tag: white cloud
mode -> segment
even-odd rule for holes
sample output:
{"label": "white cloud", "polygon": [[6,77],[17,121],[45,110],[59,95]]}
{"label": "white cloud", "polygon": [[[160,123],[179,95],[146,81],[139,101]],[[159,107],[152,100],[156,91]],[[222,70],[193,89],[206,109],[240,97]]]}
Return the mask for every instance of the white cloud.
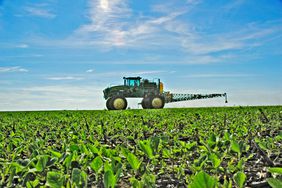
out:
{"label": "white cloud", "polygon": [[103,88],[92,86],[81,86],[59,85],[49,85],[45,86],[35,86],[23,88],[12,89],[0,90],[0,110],[4,111],[5,110],[47,110],[56,109],[60,110],[65,109],[101,109],[105,108],[105,103],[102,92]]}
{"label": "white cloud", "polygon": [[93,73],[94,71],[94,69],[89,69],[85,72],[89,73]]}
{"label": "white cloud", "polygon": [[[195,28],[195,23],[184,21],[179,17],[185,14],[188,15],[192,8],[201,2],[198,0],[187,0],[188,7],[178,7],[170,3],[152,5],[152,11],[158,11],[164,15],[156,17],[135,16],[131,14],[132,10],[129,8],[128,1],[115,0],[111,1],[107,0],[90,0],[89,13],[88,12],[90,23],[83,25],[78,29],[74,38],[81,39],[75,45],[79,44],[89,46],[119,47],[142,48],[157,48],[166,46],[166,48],[181,48],[189,54],[201,55],[230,50],[239,50],[260,45],[260,43],[249,41],[263,38],[281,29],[279,26],[270,28],[263,25],[248,25],[237,30],[229,33],[210,34],[197,32]],[[244,1],[237,1],[236,6]]]}
{"label": "white cloud", "polygon": [[227,73],[229,74],[221,73],[214,74],[216,73],[214,73],[210,74],[195,74],[184,76],[186,78],[231,78],[246,77],[250,77],[259,76],[255,74],[250,74],[234,73]]}
{"label": "white cloud", "polygon": [[81,77],[67,76],[64,76],[60,77],[49,77],[46,79],[51,80],[57,81],[66,80],[82,80],[85,78]]}
{"label": "white cloud", "polygon": [[185,1],[189,4],[195,5],[201,3],[201,0],[187,0]]}
{"label": "white cloud", "polygon": [[231,1],[231,2],[226,4],[223,8],[225,11],[233,11],[231,10],[239,7],[244,4],[246,0],[235,0]]}
{"label": "white cloud", "polygon": [[0,67],[0,73],[4,73],[19,72],[28,72],[28,70],[20,67],[21,66],[15,66],[13,67]]}
{"label": "white cloud", "polygon": [[187,50],[187,53],[199,55],[204,54],[208,54],[217,52],[221,52],[229,50],[235,50],[248,49],[248,48],[260,46],[264,44],[264,38],[266,38],[273,34],[278,33],[282,27],[282,23],[275,26],[271,26],[269,29],[267,26],[261,25],[256,24],[248,25],[244,28],[234,32],[232,31],[228,33],[222,34],[223,33],[218,34],[208,35],[200,35],[196,34],[191,37],[183,38],[182,43],[182,47]]}
{"label": "white cloud", "polygon": [[155,74],[164,73],[168,71],[164,71],[156,70],[154,71],[145,71],[133,72],[133,74],[140,75],[151,74]]}
{"label": "white cloud", "polygon": [[[137,15],[130,9],[128,1],[116,0],[89,0],[89,5],[87,12],[89,23],[80,26],[72,35],[65,39],[61,40],[54,40],[37,38],[30,41],[45,46],[56,46],[66,48],[82,48],[89,49],[94,48],[101,51],[108,51],[114,48],[141,50],[174,50],[178,49],[182,54],[187,54],[186,59],[184,58],[176,62],[158,61],[149,62],[156,64],[164,63],[193,64],[204,64],[222,62],[231,59],[223,55],[219,57],[214,55],[215,53],[222,52],[226,54],[234,51],[247,50],[258,47],[265,44],[268,39],[281,31],[282,22],[280,20],[270,24],[266,22],[254,23],[243,25],[229,32],[207,33],[197,28],[205,28],[209,26],[198,25],[191,20],[189,21],[183,19],[183,15],[187,18],[200,1],[192,0],[186,1],[187,6],[180,7],[177,3],[164,3],[152,6],[152,11],[160,10],[156,16],[151,16]],[[137,59],[130,64],[146,64],[147,62]],[[128,64],[123,59],[120,64]],[[117,63],[112,60],[105,63]]]}
{"label": "white cloud", "polygon": [[89,0],[89,11],[88,15],[91,23],[84,25],[80,28],[80,31],[85,32],[89,32],[104,31],[109,32],[109,28],[112,26],[119,27],[121,26],[120,23],[116,23],[116,20],[123,18],[125,18],[130,15],[129,14],[130,10],[127,6],[127,1],[119,0]]}
{"label": "white cloud", "polygon": [[23,49],[31,47],[27,44],[25,43],[19,43],[17,44],[13,43],[15,44],[11,43],[0,43],[0,48],[22,48]]}
{"label": "white cloud", "polygon": [[163,25],[175,19],[176,17],[185,13],[182,9],[181,11],[177,10],[172,13],[163,16],[157,17],[136,17],[130,18],[131,14],[131,10],[129,9],[127,1],[117,0],[90,0],[89,13],[90,24],[83,25],[77,30],[76,34],[80,37],[89,39],[94,42],[87,42],[87,44],[93,45],[115,46],[119,47],[128,46],[137,46],[141,44],[144,39],[152,38],[164,28]]}
{"label": "white cloud", "polygon": [[124,76],[135,76],[152,75],[156,75],[164,73],[171,73],[171,71],[157,70],[143,70],[139,71],[115,71],[99,73],[96,73],[95,76],[99,77],[103,76],[104,77],[118,77],[120,78]]}
{"label": "white cloud", "polygon": [[48,6],[48,4],[35,4],[28,6],[23,9],[30,15],[40,17],[46,18],[50,18],[51,19],[56,17],[56,14],[52,13],[52,12]]}
{"label": "white cloud", "polygon": [[19,44],[14,46],[17,48],[28,48],[30,46],[27,44]]}

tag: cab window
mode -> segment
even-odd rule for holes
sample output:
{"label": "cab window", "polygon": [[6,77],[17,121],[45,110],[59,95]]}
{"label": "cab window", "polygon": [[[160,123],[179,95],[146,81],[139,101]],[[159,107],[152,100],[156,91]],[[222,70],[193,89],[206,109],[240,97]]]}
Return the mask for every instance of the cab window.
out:
{"label": "cab window", "polygon": [[128,85],[133,87],[140,86],[140,80],[128,80]]}

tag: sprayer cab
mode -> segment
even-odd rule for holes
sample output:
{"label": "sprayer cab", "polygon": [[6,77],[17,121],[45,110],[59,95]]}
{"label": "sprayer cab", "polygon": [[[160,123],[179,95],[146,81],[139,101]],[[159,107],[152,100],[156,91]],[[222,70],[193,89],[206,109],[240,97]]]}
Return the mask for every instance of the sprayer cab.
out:
{"label": "sprayer cab", "polygon": [[124,81],[124,86],[135,87],[139,87],[140,85],[140,80],[143,78],[139,77],[123,77]]}

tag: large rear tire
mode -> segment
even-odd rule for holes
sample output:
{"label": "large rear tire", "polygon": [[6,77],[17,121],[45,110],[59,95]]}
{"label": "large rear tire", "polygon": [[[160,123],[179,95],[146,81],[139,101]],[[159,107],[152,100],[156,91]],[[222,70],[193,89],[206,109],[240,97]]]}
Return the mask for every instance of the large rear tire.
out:
{"label": "large rear tire", "polygon": [[165,100],[163,96],[154,96],[150,97],[150,103],[149,101],[150,107],[150,108],[155,109],[159,109],[163,108],[165,104]]}
{"label": "large rear tire", "polygon": [[123,110],[127,108],[127,101],[124,97],[120,96],[118,96],[111,98],[109,101],[109,108],[107,109],[112,110]]}

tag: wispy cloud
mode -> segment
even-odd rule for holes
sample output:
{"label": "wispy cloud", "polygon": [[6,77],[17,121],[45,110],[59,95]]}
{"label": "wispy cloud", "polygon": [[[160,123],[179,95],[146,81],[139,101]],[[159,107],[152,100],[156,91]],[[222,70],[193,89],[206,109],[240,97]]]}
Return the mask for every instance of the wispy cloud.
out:
{"label": "wispy cloud", "polygon": [[35,4],[28,6],[23,9],[30,15],[40,17],[46,18],[50,18],[51,19],[56,17],[56,13],[55,15],[50,9],[48,5],[49,4]]}
{"label": "wispy cloud", "polygon": [[86,70],[86,73],[93,73],[94,71],[94,69],[90,69]]}
{"label": "wispy cloud", "polygon": [[119,0],[89,0],[89,10],[88,14],[90,21],[90,23],[82,26],[78,29],[78,33],[84,35],[90,34],[94,32],[100,33],[102,36],[104,41],[100,42],[107,43],[113,43],[113,45],[123,45],[123,37],[124,33],[122,29],[123,25],[126,23],[121,20],[130,17],[130,9],[128,8],[127,1]]}
{"label": "wispy cloud", "polygon": [[93,42],[88,42],[88,44],[98,44],[108,46],[137,46],[141,44],[144,39],[154,38],[155,34],[159,33],[161,30],[165,29],[165,25],[180,15],[184,14],[186,10],[177,10],[172,13],[163,16],[157,17],[138,17],[130,18],[131,14],[131,10],[128,5],[128,1],[114,0],[90,0],[89,13],[90,24],[83,25],[78,29],[76,34],[88,38],[92,39]]}
{"label": "wispy cloud", "polygon": [[162,71],[158,70],[152,71],[154,70],[150,71],[144,71],[132,72],[132,74],[139,75],[143,75],[154,74],[158,74],[168,72],[166,71]]}
{"label": "wispy cloud", "polygon": [[[96,48],[101,51],[108,51],[115,48],[123,49],[162,50],[173,50],[178,49],[189,58],[173,63],[186,64],[206,64],[229,60],[228,53],[243,50],[247,50],[264,45],[266,40],[280,32],[282,28],[282,20],[278,21],[274,24],[268,24],[267,22],[251,23],[236,27],[238,29],[223,33],[220,29],[215,33],[209,33],[200,31],[196,28],[205,28],[208,26],[198,25],[189,19],[187,20],[182,18],[190,18],[189,15],[201,2],[196,0],[187,0],[183,6],[177,4],[165,3],[152,5],[151,9],[152,13],[156,13],[149,16],[139,15],[130,8],[128,1],[116,0],[89,0],[87,12],[89,22],[78,27],[72,35],[62,40],[55,40],[35,38],[31,41],[44,46],[56,46],[66,48]],[[145,64],[145,61],[135,60],[133,64]],[[239,6],[243,1],[238,2],[231,6]],[[213,55],[220,52],[222,56]],[[157,64],[162,61],[153,61]]]}
{"label": "wispy cloud", "polygon": [[24,68],[22,68],[19,66],[16,66],[12,67],[0,67],[0,73],[4,73],[19,72],[28,72],[28,70]]}
{"label": "wispy cloud", "polygon": [[198,4],[203,0],[187,0],[185,1],[189,4],[194,4],[192,5]]}
{"label": "wispy cloud", "polygon": [[223,8],[225,11],[231,11],[233,9],[237,8],[245,3],[246,0],[233,0],[233,1],[225,5]]}
{"label": "wispy cloud", "polygon": [[[111,1],[107,0],[90,0],[89,13],[88,12],[90,23],[83,25],[77,30],[76,34],[83,38],[87,38],[87,45],[101,45],[109,47],[130,47],[135,48],[162,47],[166,46],[172,48],[181,46],[180,47],[187,51],[188,54],[206,54],[231,50],[238,50],[255,45],[259,43],[254,44],[248,41],[271,34],[274,30],[277,31],[277,28],[268,28],[252,27],[240,29],[239,31],[222,34],[208,34],[196,32],[193,27],[194,23],[185,21],[178,17],[185,14],[189,14],[189,10],[194,6],[196,6],[201,2],[198,0],[186,0],[187,6],[180,7],[173,6],[169,3],[161,4],[156,4],[152,7],[152,11],[162,12],[163,16],[147,17],[133,16],[133,18],[129,18],[132,16],[132,10],[130,9],[127,1],[115,0]],[[227,5],[233,7],[241,5],[245,1],[239,0],[235,3]]]}
{"label": "wispy cloud", "polygon": [[20,43],[16,44],[15,42],[15,44],[11,43],[0,43],[0,48],[22,48],[23,49],[31,47],[29,45],[29,44],[24,43]]}
{"label": "wispy cloud", "polygon": [[152,75],[156,75],[164,73],[174,73],[170,71],[158,70],[144,70],[142,71],[113,71],[100,73],[94,74],[97,76],[112,77],[116,77],[131,76],[135,76]]}
{"label": "wispy cloud", "polygon": [[66,85],[53,85],[35,86],[20,88],[12,88],[4,90],[0,90],[0,110],[30,110],[63,109],[102,109],[105,107],[105,103],[103,99],[103,95],[102,90],[104,89],[97,86],[82,85],[78,86]]}
{"label": "wispy cloud", "polygon": [[81,77],[67,76],[63,76],[61,77],[48,77],[47,80],[61,81],[64,80],[82,80],[85,78]]}
{"label": "wispy cloud", "polygon": [[188,53],[195,54],[207,54],[226,51],[231,50],[236,50],[247,49],[253,47],[260,46],[264,44],[264,38],[270,37],[271,35],[276,34],[282,29],[282,23],[281,21],[276,24],[269,27],[268,23],[263,24],[253,23],[245,26],[245,28],[242,28],[237,31],[230,31],[232,32],[221,34],[223,33],[208,35],[210,34],[202,35],[197,34],[192,38],[183,38],[182,47],[186,49]]}
{"label": "wispy cloud", "polygon": [[189,78],[231,78],[248,77],[254,77],[259,75],[254,74],[250,74],[234,73],[226,73],[228,74],[220,73],[213,73],[209,74],[195,74],[184,76],[182,77]]}
{"label": "wispy cloud", "polygon": [[14,46],[17,48],[28,48],[30,46],[27,44],[19,44]]}

